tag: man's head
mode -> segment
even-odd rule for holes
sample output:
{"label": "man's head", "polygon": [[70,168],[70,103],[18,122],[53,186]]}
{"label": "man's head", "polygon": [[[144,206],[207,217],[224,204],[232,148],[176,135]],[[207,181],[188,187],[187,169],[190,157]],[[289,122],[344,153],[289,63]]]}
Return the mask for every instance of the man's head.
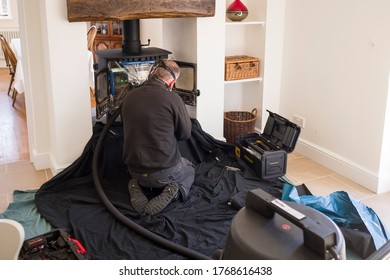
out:
{"label": "man's head", "polygon": [[168,60],[161,60],[156,67],[154,73],[155,76],[166,83],[170,89],[171,89],[178,78],[180,74],[180,69],[176,62],[172,60],[166,59]]}

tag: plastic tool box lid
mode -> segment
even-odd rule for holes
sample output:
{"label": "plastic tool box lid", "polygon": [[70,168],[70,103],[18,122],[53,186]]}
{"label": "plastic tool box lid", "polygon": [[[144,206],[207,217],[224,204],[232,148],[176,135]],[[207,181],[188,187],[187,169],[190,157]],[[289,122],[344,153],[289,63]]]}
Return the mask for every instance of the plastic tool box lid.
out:
{"label": "plastic tool box lid", "polygon": [[265,127],[261,135],[275,145],[289,153],[293,151],[300,133],[301,128],[296,124],[281,116],[268,110],[267,111],[269,114]]}

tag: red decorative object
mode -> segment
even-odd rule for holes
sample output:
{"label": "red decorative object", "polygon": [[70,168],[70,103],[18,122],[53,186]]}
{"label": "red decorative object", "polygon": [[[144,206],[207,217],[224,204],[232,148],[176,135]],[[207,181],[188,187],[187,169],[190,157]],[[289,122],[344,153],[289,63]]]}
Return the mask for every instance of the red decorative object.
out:
{"label": "red decorative object", "polygon": [[248,10],[246,6],[240,1],[242,0],[234,0],[228,7],[226,11],[226,17],[233,21],[241,21],[245,19],[248,15]]}

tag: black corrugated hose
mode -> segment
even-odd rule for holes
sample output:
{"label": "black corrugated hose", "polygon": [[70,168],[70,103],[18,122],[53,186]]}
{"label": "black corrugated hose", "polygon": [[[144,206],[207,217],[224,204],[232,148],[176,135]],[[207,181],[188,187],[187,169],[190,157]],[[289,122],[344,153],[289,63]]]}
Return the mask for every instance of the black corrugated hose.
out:
{"label": "black corrugated hose", "polygon": [[100,198],[105,206],[112,215],[119,221],[127,227],[137,233],[141,235],[147,239],[170,251],[191,259],[202,260],[210,260],[211,258],[205,255],[193,250],[183,246],[179,245],[157,235],[148,230],[134,222],[120,212],[110,201],[105,194],[100,178],[98,170],[98,161],[100,153],[101,152],[104,140],[112,123],[117,119],[120,113],[120,106],[108,119],[100,134],[93,154],[92,165],[92,173],[94,185],[97,192]]}

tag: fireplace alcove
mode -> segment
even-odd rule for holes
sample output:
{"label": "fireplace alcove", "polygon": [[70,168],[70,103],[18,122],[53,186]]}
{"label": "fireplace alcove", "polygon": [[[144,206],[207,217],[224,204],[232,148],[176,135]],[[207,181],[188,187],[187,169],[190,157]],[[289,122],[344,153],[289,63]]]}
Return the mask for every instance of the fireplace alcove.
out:
{"label": "fireplace alcove", "polygon": [[[37,42],[23,49],[27,63],[25,73],[27,93],[26,103],[31,161],[37,169],[51,168],[53,174],[60,172],[77,158],[90,137],[92,129],[90,121],[90,97],[83,95],[84,90],[88,92],[88,74],[75,64],[82,66],[82,61],[87,60],[83,48],[86,43],[87,22],[94,19],[87,19],[83,22],[70,22],[67,18],[67,8],[63,0],[42,1],[40,6],[26,0],[19,6],[21,34],[28,42]],[[194,114],[204,130],[217,139],[223,139],[223,114],[225,110],[225,101],[224,60],[226,53],[226,40],[227,24],[225,14],[226,5],[229,1],[215,1],[215,15],[205,17],[173,18],[141,18],[141,43],[151,39],[151,46],[171,51],[173,59],[197,63],[197,87],[201,92]],[[279,0],[275,2],[246,0],[256,5],[253,9],[273,16],[273,21],[267,23],[267,30],[273,31],[266,39],[266,48],[272,50],[265,59],[267,67],[273,70],[264,69],[264,73],[268,73],[267,84],[262,97],[263,107],[278,112],[278,93],[280,46],[281,33],[274,27],[278,22]],[[36,22],[36,14],[42,13],[46,8],[47,12],[40,22]],[[258,42],[251,39],[248,43],[257,47]],[[77,137],[69,133],[70,129],[78,131]],[[72,57],[62,55],[72,51]],[[259,49],[264,48],[264,40]],[[235,24],[228,28],[236,29]],[[240,102],[236,102],[237,106],[241,106]],[[232,85],[238,88],[242,85]],[[249,22],[248,27],[253,25]],[[239,94],[234,97],[240,98]],[[33,96],[34,100],[29,99]]]}

